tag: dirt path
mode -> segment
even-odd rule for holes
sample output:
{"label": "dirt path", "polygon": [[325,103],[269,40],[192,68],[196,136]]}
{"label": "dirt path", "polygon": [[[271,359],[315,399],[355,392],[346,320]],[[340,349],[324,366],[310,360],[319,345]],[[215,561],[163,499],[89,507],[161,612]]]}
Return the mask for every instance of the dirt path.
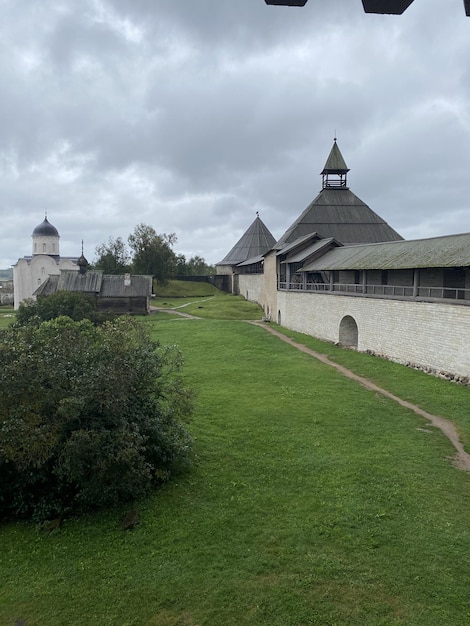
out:
{"label": "dirt path", "polygon": [[162,312],[174,314],[182,318],[191,319],[202,319],[199,317],[195,316],[185,313],[181,311],[177,310],[177,308],[168,308],[150,307],[150,312],[153,313],[158,312]]}
{"label": "dirt path", "polygon": [[371,381],[358,375],[341,365],[332,361],[326,356],[314,351],[284,335],[268,324],[262,322],[254,321],[250,323],[261,327],[282,340],[303,352],[334,368],[342,374],[347,377],[358,382],[366,388],[393,400],[402,406],[413,411],[428,420],[431,425],[441,430],[444,435],[448,438],[456,449],[456,453],[452,460],[453,464],[459,469],[470,473],[470,455],[466,453],[453,423],[448,419],[428,413],[416,405],[404,400],[384,389],[378,386]]}

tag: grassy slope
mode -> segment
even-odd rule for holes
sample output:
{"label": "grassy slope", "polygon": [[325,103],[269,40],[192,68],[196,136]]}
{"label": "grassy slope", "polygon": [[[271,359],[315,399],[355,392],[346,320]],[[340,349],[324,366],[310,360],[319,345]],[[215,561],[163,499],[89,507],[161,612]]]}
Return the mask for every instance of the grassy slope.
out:
{"label": "grassy slope", "polygon": [[231,295],[221,291],[208,284],[212,291],[209,296],[205,292],[204,284],[179,281],[169,281],[167,296],[159,296],[152,301],[152,306],[162,308],[173,308],[188,314],[206,319],[232,320],[237,319],[253,320],[262,318],[263,314],[262,308],[253,303],[246,301],[243,297]]}
{"label": "grassy slope", "polygon": [[[452,626],[468,623],[470,478],[450,465],[451,445],[437,432],[422,432],[423,420],[385,399],[378,397],[259,329],[240,322],[159,319],[153,316],[147,320],[163,343],[180,343],[186,358],[187,381],[199,390],[196,415],[190,427],[195,436],[198,461],[194,470],[140,504],[142,523],[135,531],[123,535],[116,522],[121,511],[112,511],[78,521],[68,520],[61,531],[47,536],[23,524],[7,524],[0,531],[1,578],[0,597],[0,624],[12,624],[22,616],[30,626],[111,624],[161,626],[245,626],[362,625]],[[460,392],[456,386],[401,368],[413,378],[412,393],[438,399],[445,388],[448,400]],[[366,359],[355,364],[365,370],[374,359],[362,355]],[[386,362],[378,374],[387,381],[386,370],[395,366]]]}
{"label": "grassy slope", "polygon": [[177,298],[186,298],[212,296],[221,293],[216,287],[208,283],[187,281],[170,280],[166,285],[154,284],[154,293],[158,299]]}

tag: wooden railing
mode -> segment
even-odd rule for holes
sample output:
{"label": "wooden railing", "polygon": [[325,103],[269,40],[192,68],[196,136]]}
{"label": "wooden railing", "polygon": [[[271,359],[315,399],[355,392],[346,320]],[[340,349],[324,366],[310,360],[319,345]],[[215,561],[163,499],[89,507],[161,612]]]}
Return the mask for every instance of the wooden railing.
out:
{"label": "wooden railing", "polygon": [[279,282],[278,286],[279,290],[285,290],[329,293],[362,295],[373,296],[383,296],[403,298],[413,298],[417,297],[434,299],[459,300],[470,301],[470,289],[441,287],[429,287],[419,286],[415,288],[411,286],[390,285],[348,284],[334,283],[332,285],[325,283]]}

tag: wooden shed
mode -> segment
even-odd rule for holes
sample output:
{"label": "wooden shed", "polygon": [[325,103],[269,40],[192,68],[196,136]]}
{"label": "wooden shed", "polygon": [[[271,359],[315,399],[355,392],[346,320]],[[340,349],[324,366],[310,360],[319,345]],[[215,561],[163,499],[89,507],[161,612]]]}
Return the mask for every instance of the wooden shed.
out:
{"label": "wooden shed", "polygon": [[148,314],[150,310],[150,300],[152,293],[152,275],[133,275],[129,274],[119,275],[106,275],[100,270],[89,271],[81,267],[79,271],[64,270],[58,275],[52,275],[33,293],[37,297],[45,297],[59,291],[67,291],[83,293],[93,296],[96,301],[98,309],[117,313]]}

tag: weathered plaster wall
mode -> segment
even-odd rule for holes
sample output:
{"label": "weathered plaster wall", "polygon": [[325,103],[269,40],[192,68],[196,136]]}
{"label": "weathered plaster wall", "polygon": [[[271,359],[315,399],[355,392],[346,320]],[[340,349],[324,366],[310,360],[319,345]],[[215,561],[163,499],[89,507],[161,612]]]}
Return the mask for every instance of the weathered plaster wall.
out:
{"label": "weathered plaster wall", "polygon": [[266,316],[273,321],[277,321],[277,269],[277,258],[275,252],[269,252],[264,258],[264,284],[262,289],[259,303],[263,308]]}
{"label": "weathered plaster wall", "polygon": [[258,303],[263,309],[266,316],[273,321],[277,321],[277,280],[276,257],[276,253],[269,253],[264,260],[264,274],[241,274],[237,276],[238,280],[238,284],[235,293],[241,295],[250,301]]}
{"label": "weathered plaster wall", "polygon": [[254,274],[248,275],[240,274],[238,277],[238,293],[243,296],[246,300],[260,304],[261,304],[262,294],[264,286],[264,274]]}
{"label": "weathered plaster wall", "polygon": [[47,279],[49,275],[59,275],[61,269],[66,269],[78,271],[78,265],[69,259],[60,259],[40,254],[32,257],[19,259],[15,266],[13,266],[14,284],[14,308],[17,309],[22,301],[28,298],[32,298],[35,290]]}
{"label": "weathered plaster wall", "polygon": [[401,363],[411,363],[449,373],[464,376],[470,376],[470,307],[458,305],[356,297],[308,293],[278,292],[278,314],[280,323],[290,329],[309,334],[328,341],[338,342],[340,324],[345,315],[354,318],[358,328],[358,351],[370,350]]}

